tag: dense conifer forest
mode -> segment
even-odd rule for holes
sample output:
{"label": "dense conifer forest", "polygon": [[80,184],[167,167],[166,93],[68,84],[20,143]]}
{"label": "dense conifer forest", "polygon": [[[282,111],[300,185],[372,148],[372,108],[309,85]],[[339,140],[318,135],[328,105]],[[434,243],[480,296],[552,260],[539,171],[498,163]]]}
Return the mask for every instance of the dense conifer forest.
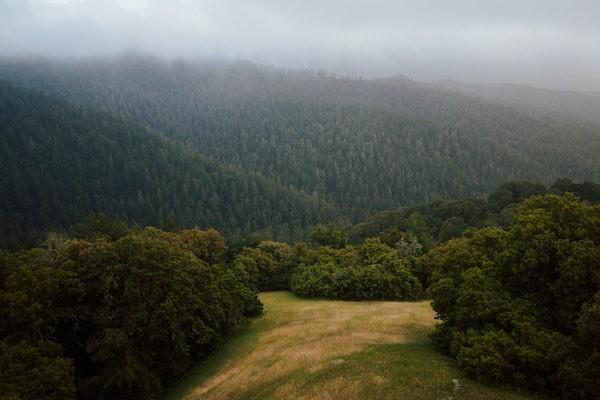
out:
{"label": "dense conifer forest", "polygon": [[[129,54],[111,59],[64,62],[37,60],[5,60],[0,63],[0,78],[18,85],[60,97],[74,104],[108,111],[181,142],[220,164],[258,173],[286,187],[291,187],[334,205],[350,221],[355,222],[377,211],[436,200],[486,194],[503,181],[511,179],[530,179],[548,184],[564,175],[577,180],[600,180],[600,134],[596,125],[521,111],[516,108],[401,80],[368,80],[336,77],[324,73],[275,69],[242,62],[230,64],[181,62],[168,62],[149,56]],[[244,223],[236,220],[236,227]]]}
{"label": "dense conifer forest", "polygon": [[0,246],[16,248],[34,244],[50,229],[66,231],[91,212],[103,212],[122,219],[130,224],[153,225],[169,228],[200,226],[218,228],[229,234],[238,235],[264,230],[286,240],[299,239],[310,225],[334,218],[337,214],[333,208],[317,198],[277,184],[261,175],[221,165],[187,147],[120,117],[69,104],[61,100],[25,90],[0,81],[0,128],[3,140],[0,144],[0,167],[3,172],[0,178]]}

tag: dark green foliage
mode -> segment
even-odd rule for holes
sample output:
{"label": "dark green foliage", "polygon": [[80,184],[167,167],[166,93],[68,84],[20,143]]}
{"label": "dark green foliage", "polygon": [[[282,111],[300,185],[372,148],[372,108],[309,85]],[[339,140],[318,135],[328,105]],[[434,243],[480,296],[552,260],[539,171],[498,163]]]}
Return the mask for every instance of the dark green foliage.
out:
{"label": "dark green foliage", "polygon": [[545,186],[539,183],[524,181],[513,181],[502,184],[498,187],[495,192],[489,195],[486,207],[489,211],[498,212],[510,205],[520,203],[527,198],[532,196],[546,193],[546,189]]}
{"label": "dark green foliage", "polygon": [[261,176],[222,166],[185,146],[180,145],[124,119],[70,105],[56,99],[18,89],[0,81],[0,171],[0,247],[17,248],[34,246],[49,229],[65,231],[91,213],[88,220],[74,229],[75,235],[86,237],[107,235],[114,239],[124,234],[126,229],[106,216],[120,217],[132,225],[163,225],[170,229],[197,226],[221,228],[228,234],[249,233],[258,230],[270,231],[272,235],[285,234],[286,240],[303,237],[303,230],[314,224],[331,218],[336,213],[321,201],[290,188],[285,188]]}
{"label": "dark green foliage", "polygon": [[182,247],[192,252],[196,256],[210,265],[219,263],[220,264],[224,263],[227,250],[224,238],[217,230],[211,229],[205,231],[198,229],[189,229],[182,231],[172,239],[175,243],[179,242]]}
{"label": "dark green foliage", "polygon": [[320,224],[313,228],[309,235],[310,241],[320,246],[328,246],[334,248],[343,248],[347,244],[348,238],[347,230],[339,227],[332,223],[326,225]]}
{"label": "dark green foliage", "polygon": [[472,375],[487,380],[524,386],[561,393],[565,398],[590,399],[597,395],[600,370],[594,363],[598,360],[598,335],[600,331],[600,205],[588,205],[573,196],[546,195],[530,197],[518,209],[512,225],[506,229],[490,228],[468,232],[466,237],[452,240],[433,250],[424,258],[433,268],[433,282],[430,288],[434,308],[441,320],[432,337],[439,348],[457,359],[460,366]]}
{"label": "dark green foliage", "polygon": [[102,237],[105,237],[112,241],[117,240],[129,233],[129,228],[124,222],[118,219],[108,217],[108,216],[102,213],[90,213],[82,223],[76,224],[73,230],[74,237],[83,239],[92,240]]}
{"label": "dark green foliage", "polygon": [[7,277],[18,268],[19,263],[14,255],[4,251],[0,250],[0,290],[1,290]]}
{"label": "dark green foliage", "polygon": [[237,255],[246,247],[255,247],[259,245],[263,241],[268,240],[268,238],[262,235],[252,234],[227,240],[227,249],[226,258],[228,263],[232,263]]}
{"label": "dark green foliage", "polygon": [[453,238],[461,236],[468,226],[462,218],[458,217],[450,217],[444,221],[440,227],[438,234],[438,238],[440,242],[444,242]]}
{"label": "dark green foliage", "polygon": [[566,362],[562,364],[559,373],[559,379],[565,383],[564,392],[570,396],[576,398],[592,398],[600,393],[600,344],[599,337],[600,339],[600,292],[598,292],[591,301],[587,302],[582,308],[577,321],[576,338],[581,345],[574,351],[578,352],[573,356],[568,358]]}
{"label": "dark green foliage", "polygon": [[13,400],[64,400],[75,399],[76,391],[74,381],[72,362],[61,354],[60,347],[49,343],[36,347],[23,343],[10,345],[0,340],[0,399]]}
{"label": "dark green foliage", "polygon": [[[123,399],[156,398],[198,361],[211,352],[224,338],[249,317],[261,313],[262,306],[257,297],[235,270],[219,264],[226,251],[222,236],[215,231],[186,230],[179,233],[164,232],[155,228],[148,228],[113,241],[107,239],[59,241],[55,237],[48,248],[28,263],[21,263],[6,279],[0,295],[0,339],[8,354],[0,356],[0,364],[11,366],[6,373],[14,377],[15,385],[31,376],[32,384],[40,381],[44,372],[48,373],[46,386],[39,384],[40,396],[26,385],[22,389],[7,387],[24,399],[51,398],[72,398],[74,393],[73,380],[77,381],[77,397],[87,399]],[[34,362],[40,364],[40,370],[30,369]],[[54,349],[52,356],[44,353],[48,347]],[[23,365],[16,362],[16,358],[23,358]],[[6,380],[0,379],[0,385],[7,385]]]}
{"label": "dark green foliage", "polygon": [[582,183],[575,183],[567,178],[563,178],[556,181],[550,188],[550,190],[558,192],[560,194],[569,192],[574,194],[578,197],[593,203],[600,203],[600,184],[596,184],[592,182],[587,181]]}
{"label": "dark green foliage", "polygon": [[[415,235],[422,246],[426,249],[430,249],[435,242],[444,242],[455,237],[459,237],[470,228],[478,228],[488,226],[495,226],[506,227],[510,225],[518,207],[526,198],[548,192],[542,184],[525,181],[511,181],[501,185],[484,200],[475,198],[459,200],[437,201],[431,203],[410,207],[402,208],[398,210],[381,212],[354,226],[350,229],[349,238],[352,243],[359,243],[369,237],[378,237],[388,245],[393,246],[402,237],[408,233]],[[594,203],[600,202],[600,185],[589,182],[578,184],[572,182],[568,179],[559,179],[551,187],[549,192],[561,194],[567,192],[572,192],[582,199]]]}
{"label": "dark green foliage", "polygon": [[254,247],[246,247],[242,249],[235,259],[233,264],[235,269],[247,274],[248,285],[255,290],[260,291],[285,290],[289,290],[292,271],[296,266],[296,259],[293,254],[292,250],[287,244],[271,241],[262,241]]}
{"label": "dark green foliage", "polygon": [[313,250],[311,254],[304,255],[301,259],[304,265],[295,270],[291,282],[292,291],[301,296],[349,300],[401,300],[414,299],[420,294],[421,286],[417,278],[411,274],[405,263],[394,250],[377,239],[369,239],[358,248],[347,247],[343,249],[322,248]]}
{"label": "dark green foliage", "polygon": [[435,201],[431,203],[402,208],[398,210],[381,212],[354,226],[350,231],[350,242],[357,243],[368,237],[379,237],[389,245],[407,232],[411,232],[426,249],[430,249],[435,241],[442,242],[461,236],[469,227],[498,226],[506,226],[510,224],[516,208],[524,199],[536,194],[542,194],[546,192],[545,187],[538,183],[523,181],[511,181],[503,184],[490,194],[487,200],[475,198],[470,198],[459,200]]}

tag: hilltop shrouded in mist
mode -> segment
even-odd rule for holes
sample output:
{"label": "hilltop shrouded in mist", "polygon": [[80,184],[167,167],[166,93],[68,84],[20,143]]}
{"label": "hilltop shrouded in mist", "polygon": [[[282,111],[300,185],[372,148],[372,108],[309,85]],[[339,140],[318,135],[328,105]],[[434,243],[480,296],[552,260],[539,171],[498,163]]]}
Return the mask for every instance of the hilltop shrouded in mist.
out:
{"label": "hilltop shrouded in mist", "polygon": [[415,79],[428,81],[449,78],[470,82],[522,82],[542,87],[594,91],[600,90],[600,24],[596,23],[600,10],[600,2],[589,0],[578,0],[567,2],[550,2],[539,0],[476,1],[472,0],[442,1],[418,1],[358,0],[351,3],[339,0],[320,1],[264,0],[176,0],[167,2],[156,0],[0,0],[0,54],[39,54],[69,56],[109,54],[126,50],[136,50],[171,57],[214,59],[243,59],[279,66],[330,70],[336,73],[374,77],[403,73]]}

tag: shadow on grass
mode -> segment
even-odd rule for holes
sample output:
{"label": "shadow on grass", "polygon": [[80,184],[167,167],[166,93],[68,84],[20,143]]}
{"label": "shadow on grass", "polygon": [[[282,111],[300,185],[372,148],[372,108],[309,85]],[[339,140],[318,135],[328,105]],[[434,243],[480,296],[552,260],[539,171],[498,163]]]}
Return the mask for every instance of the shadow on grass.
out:
{"label": "shadow on grass", "polygon": [[256,347],[261,332],[268,329],[270,324],[260,317],[253,320],[247,325],[238,329],[233,335],[226,339],[222,345],[211,355],[187,373],[183,379],[163,397],[163,400],[178,400],[182,399],[205,381],[218,372],[226,363],[243,357],[252,352]]}
{"label": "shadow on grass", "polygon": [[251,319],[248,324],[240,328],[229,337],[225,339],[221,346],[216,349],[214,353],[190,370],[176,386],[170,389],[168,393],[163,397],[163,400],[179,400],[184,398],[200,385],[218,372],[228,362],[242,358],[252,352],[256,347],[261,333],[267,331],[280,324],[279,321],[266,317],[271,308],[287,308],[291,302],[304,301],[293,294],[291,292],[262,292],[259,297],[267,297],[270,301],[266,302],[265,307],[261,316]]}

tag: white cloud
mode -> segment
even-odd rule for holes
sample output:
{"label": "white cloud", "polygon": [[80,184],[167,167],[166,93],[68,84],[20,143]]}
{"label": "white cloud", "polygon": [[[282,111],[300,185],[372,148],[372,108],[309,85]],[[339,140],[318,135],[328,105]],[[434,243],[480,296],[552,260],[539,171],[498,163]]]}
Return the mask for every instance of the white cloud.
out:
{"label": "white cloud", "polygon": [[333,69],[337,72],[371,76],[401,73],[423,80],[451,78],[473,81],[508,81],[527,82],[542,86],[600,90],[600,24],[596,21],[600,11],[600,2],[592,0],[551,1],[543,0],[352,0],[14,0],[0,0],[0,53],[38,52],[59,55],[76,55],[103,54],[133,49],[169,56],[230,58],[243,58],[274,65]]}

